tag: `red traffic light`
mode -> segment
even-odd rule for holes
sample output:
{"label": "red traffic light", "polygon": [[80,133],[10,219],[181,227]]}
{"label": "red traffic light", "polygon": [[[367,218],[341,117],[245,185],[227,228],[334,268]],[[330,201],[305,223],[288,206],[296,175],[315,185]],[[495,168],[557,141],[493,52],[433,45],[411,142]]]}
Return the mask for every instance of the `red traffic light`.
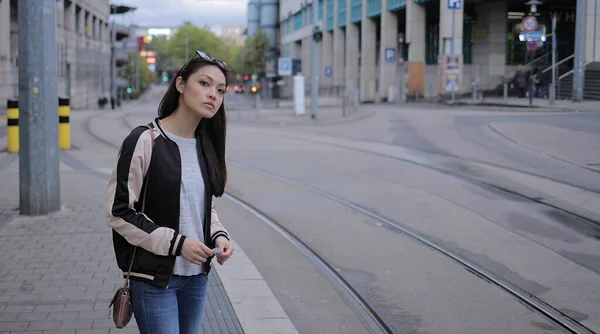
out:
{"label": "red traffic light", "polygon": [[246,81],[250,78],[247,76],[248,75],[244,76],[244,80],[246,80]]}

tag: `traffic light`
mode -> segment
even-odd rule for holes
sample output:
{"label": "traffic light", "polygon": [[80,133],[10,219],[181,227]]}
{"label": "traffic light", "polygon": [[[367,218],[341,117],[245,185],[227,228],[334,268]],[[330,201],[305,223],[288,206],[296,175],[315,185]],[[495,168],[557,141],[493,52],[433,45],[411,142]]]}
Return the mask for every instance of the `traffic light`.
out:
{"label": "traffic light", "polygon": [[132,92],[132,88],[130,87],[128,87],[126,91],[127,91],[128,94],[131,94]]}
{"label": "traffic light", "polygon": [[249,78],[246,74],[244,77],[245,82],[246,81],[250,80],[249,79]]}

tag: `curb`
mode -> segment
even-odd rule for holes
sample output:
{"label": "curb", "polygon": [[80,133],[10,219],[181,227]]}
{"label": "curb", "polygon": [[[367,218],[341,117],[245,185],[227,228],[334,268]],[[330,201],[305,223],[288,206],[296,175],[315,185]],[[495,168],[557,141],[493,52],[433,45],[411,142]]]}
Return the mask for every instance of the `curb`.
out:
{"label": "curb", "polygon": [[531,105],[533,106],[516,104],[496,102],[485,102],[472,103],[461,101],[457,101],[453,103],[450,103],[446,101],[441,101],[443,102],[438,102],[438,104],[449,107],[483,107],[515,109],[520,109],[518,111],[526,112],[529,111],[533,112],[537,111],[550,112],[593,112],[593,110],[589,110],[584,108],[578,108],[570,106],[544,105]]}
{"label": "curb", "polygon": [[235,254],[222,266],[218,265],[213,267],[217,272],[245,334],[263,334],[267,333],[290,334],[299,334],[279,302],[257,269],[239,245],[232,238],[231,243],[235,250]]}
{"label": "curb", "polygon": [[555,159],[562,162],[576,166],[580,168],[585,169],[599,173],[600,173],[600,168],[579,164],[556,156],[554,155],[538,151],[537,149],[530,146],[526,144],[512,138],[499,129],[497,125],[493,123],[490,123],[486,125],[489,129],[504,139],[522,147],[532,152],[548,157]]}
{"label": "curb", "polygon": [[309,118],[305,119],[307,120],[299,119],[279,120],[259,119],[258,120],[254,119],[239,120],[234,116],[228,116],[228,123],[233,124],[262,124],[269,125],[292,126],[322,126],[344,124],[362,120],[366,119],[377,114],[377,111],[373,110],[367,112],[359,112],[361,115],[354,117],[350,116],[346,118],[340,118],[336,120],[322,121],[313,121]]}

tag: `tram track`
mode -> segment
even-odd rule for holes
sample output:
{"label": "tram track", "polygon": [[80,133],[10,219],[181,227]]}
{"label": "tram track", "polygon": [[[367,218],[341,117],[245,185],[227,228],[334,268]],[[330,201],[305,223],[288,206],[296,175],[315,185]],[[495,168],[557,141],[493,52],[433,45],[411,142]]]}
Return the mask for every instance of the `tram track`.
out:
{"label": "tram track", "polygon": [[[407,226],[370,210],[364,207],[309,185],[263,169],[236,161],[230,160],[230,164],[280,181],[298,187],[335,202],[353,211],[375,220],[391,229],[402,234],[427,247],[436,251],[459,264],[476,276],[495,285],[550,321],[569,333],[594,333],[592,330],[562,312],[556,308],[516,285],[452,251],[411,229]],[[328,261],[315,249],[281,224],[240,197],[226,191],[225,197],[247,210],[280,234],[302,253],[334,287],[358,316],[366,327],[373,333],[392,333],[393,326],[386,321],[384,315],[377,311],[375,306],[368,299],[364,297],[335,269],[335,265]],[[113,148],[118,149],[117,145],[92,132],[90,126],[91,117],[86,126],[89,133],[98,140]],[[129,114],[124,116],[121,120],[127,127],[131,128],[127,121]],[[437,170],[444,173],[449,174],[442,170]],[[478,182],[481,186],[486,184]],[[410,162],[403,159],[395,159]]]}
{"label": "tram track", "polygon": [[[303,138],[301,139],[295,136],[284,134],[274,134],[291,140],[306,142],[333,147],[339,148],[394,160],[435,171],[461,180],[483,188],[492,189],[524,199],[560,211],[578,218],[591,225],[595,229],[600,228],[600,222],[596,219],[588,217],[582,214],[548,202],[543,198],[531,196],[497,184],[486,181],[468,174],[459,172],[446,168],[427,163],[383,153],[342,144],[338,144],[316,139]],[[413,149],[416,151],[431,155],[431,156],[452,159],[457,161],[466,162],[522,174],[578,189],[579,190],[591,193],[600,197],[600,191],[596,189],[574,184],[543,175],[483,161],[476,159],[460,157],[450,154]]]}
{"label": "tram track", "polygon": [[[274,173],[258,168],[230,160],[230,164],[264,175],[301,188],[338,203],[347,208],[371,218],[393,230],[407,236],[421,244],[430,248],[440,253],[465,267],[468,271],[485,280],[493,284],[513,296],[518,300],[536,311],[558,326],[571,333],[594,333],[593,331],[549,304],[538,298],[532,294],[471,261],[427,238],[414,231],[405,225],[394,221],[370,210],[360,205],[353,203],[304,183],[296,181]],[[268,224],[277,224],[280,228],[284,228],[273,220]]]}

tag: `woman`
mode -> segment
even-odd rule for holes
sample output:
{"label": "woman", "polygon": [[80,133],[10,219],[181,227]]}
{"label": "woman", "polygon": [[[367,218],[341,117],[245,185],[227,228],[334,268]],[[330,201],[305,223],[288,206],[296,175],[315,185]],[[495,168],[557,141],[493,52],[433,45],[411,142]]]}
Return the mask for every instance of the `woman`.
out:
{"label": "woman", "polygon": [[223,195],[227,176],[225,156],[226,118],[223,102],[227,84],[227,69],[224,64],[203,52],[197,51],[170,84],[159,106],[158,117],[149,125],[135,128],[123,141],[116,166],[109,181],[107,206],[109,223],[113,230],[113,244],[119,268],[127,275],[131,263],[130,282],[132,307],[140,332],[158,334],[189,333],[198,334],[200,330],[211,260],[216,252],[218,263],[222,265],[233,253],[228,234],[220,222],[211,198]]}

